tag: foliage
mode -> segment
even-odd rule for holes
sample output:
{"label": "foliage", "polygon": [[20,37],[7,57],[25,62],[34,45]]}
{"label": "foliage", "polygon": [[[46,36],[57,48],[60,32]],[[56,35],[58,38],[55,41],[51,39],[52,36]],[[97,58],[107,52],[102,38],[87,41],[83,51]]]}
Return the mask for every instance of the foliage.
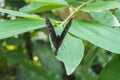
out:
{"label": "foliage", "polygon": [[[120,42],[119,44],[120,38],[120,27],[119,29],[120,23],[119,24],[120,16],[120,0],[5,0],[4,2],[0,1],[0,40],[0,80],[116,80],[120,79],[119,73],[120,73],[119,69],[120,65]],[[47,30],[44,19],[46,16],[49,18],[54,26],[56,33],[60,34],[61,30],[63,30],[65,25],[69,19],[73,18],[73,22],[60,47],[58,51],[57,55],[55,55],[53,46],[51,42],[51,39]]]}

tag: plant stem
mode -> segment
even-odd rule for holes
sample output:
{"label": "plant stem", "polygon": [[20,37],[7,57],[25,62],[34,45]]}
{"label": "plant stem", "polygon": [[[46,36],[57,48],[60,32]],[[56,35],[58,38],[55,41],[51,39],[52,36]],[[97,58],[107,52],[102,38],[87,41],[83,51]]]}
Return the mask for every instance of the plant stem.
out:
{"label": "plant stem", "polygon": [[84,3],[83,3],[79,6],[67,17],[60,25],[61,26],[66,22],[78,11],[79,11],[80,7],[81,8],[88,3],[92,2],[93,1],[95,0],[90,0],[88,1]]}
{"label": "plant stem", "polygon": [[30,60],[33,60],[33,55],[32,46],[32,42],[30,36],[30,32],[28,32],[24,33],[25,46],[27,50],[28,56]]}

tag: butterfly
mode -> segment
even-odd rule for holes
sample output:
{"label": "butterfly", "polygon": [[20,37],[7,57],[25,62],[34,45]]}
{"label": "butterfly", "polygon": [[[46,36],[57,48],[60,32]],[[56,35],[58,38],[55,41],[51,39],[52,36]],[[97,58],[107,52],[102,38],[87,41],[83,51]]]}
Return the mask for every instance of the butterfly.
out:
{"label": "butterfly", "polygon": [[70,27],[72,23],[72,17],[66,25],[64,29],[61,34],[62,35],[56,35],[55,31],[52,24],[48,18],[47,16],[45,19],[45,20],[47,28],[51,38],[52,43],[55,48],[55,54],[57,54],[58,50],[62,43],[64,38],[65,38],[65,34],[66,35],[68,30]]}

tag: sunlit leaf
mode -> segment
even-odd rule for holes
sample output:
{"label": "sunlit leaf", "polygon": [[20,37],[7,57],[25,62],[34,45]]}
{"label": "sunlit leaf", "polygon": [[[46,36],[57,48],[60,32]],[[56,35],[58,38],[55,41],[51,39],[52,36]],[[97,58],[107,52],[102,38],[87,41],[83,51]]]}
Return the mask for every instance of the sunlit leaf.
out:
{"label": "sunlit leaf", "polygon": [[49,4],[54,5],[68,5],[66,1],[64,0],[31,0],[37,2],[44,4],[48,4],[51,5]]}
{"label": "sunlit leaf", "polygon": [[32,3],[28,5],[23,7],[24,8],[19,9],[21,12],[30,13],[42,12],[51,10],[57,8],[64,6],[62,5],[56,5],[44,4],[36,3]]}
{"label": "sunlit leaf", "polygon": [[39,29],[45,26],[44,23],[45,22],[35,21],[37,20],[23,19],[25,18],[22,19],[10,20],[2,22],[0,22],[0,39],[6,38],[17,35],[18,34],[19,34],[29,31],[37,29]]}
{"label": "sunlit leaf", "polygon": [[120,9],[117,9],[115,12],[115,14],[119,21],[120,19]]}
{"label": "sunlit leaf", "polygon": [[5,13],[16,16],[28,18],[32,19],[39,20],[43,21],[43,19],[37,16],[32,16],[34,15],[27,14],[20,12],[11,10],[0,8],[0,12]]}
{"label": "sunlit leaf", "polygon": [[69,34],[68,33],[65,37],[65,40],[64,38],[63,42],[58,51],[58,55],[56,56],[58,60],[62,61],[64,63],[66,70],[67,74],[69,75],[73,73],[73,72],[77,67],[80,63],[83,57],[84,51],[84,45],[81,39],[76,38],[72,36]]}
{"label": "sunlit leaf", "polygon": [[110,26],[120,26],[120,24],[116,17],[109,11],[103,11],[101,12],[94,12],[90,13],[93,18],[97,21],[103,24]]}
{"label": "sunlit leaf", "polygon": [[[83,11],[90,12],[97,12],[105,10],[113,9],[118,8],[120,8],[120,3],[116,1],[98,1],[100,2],[96,2],[88,3],[87,6],[82,9]],[[112,5],[112,6],[111,7],[111,5]]]}
{"label": "sunlit leaf", "polygon": [[117,29],[112,28],[108,26],[103,25],[98,23],[91,22],[81,21],[73,21],[73,23],[69,31],[74,35],[78,37],[88,41],[92,43],[97,46],[112,52],[117,53],[119,54],[120,52],[120,45],[119,40],[120,42],[120,38],[119,35],[120,37],[120,32],[119,28]]}

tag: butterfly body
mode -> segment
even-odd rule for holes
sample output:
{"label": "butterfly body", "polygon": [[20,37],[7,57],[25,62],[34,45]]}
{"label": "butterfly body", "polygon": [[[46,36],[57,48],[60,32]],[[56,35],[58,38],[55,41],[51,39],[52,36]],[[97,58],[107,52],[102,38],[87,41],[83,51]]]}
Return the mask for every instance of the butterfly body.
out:
{"label": "butterfly body", "polygon": [[51,38],[53,45],[54,46],[56,50],[55,49],[55,53],[57,53],[59,48],[60,47],[65,36],[72,22],[72,19],[70,19],[70,20],[67,24],[63,31],[62,31],[61,35],[56,35],[55,31],[52,24],[51,23],[50,21],[46,16],[45,21],[46,19],[46,25]]}

